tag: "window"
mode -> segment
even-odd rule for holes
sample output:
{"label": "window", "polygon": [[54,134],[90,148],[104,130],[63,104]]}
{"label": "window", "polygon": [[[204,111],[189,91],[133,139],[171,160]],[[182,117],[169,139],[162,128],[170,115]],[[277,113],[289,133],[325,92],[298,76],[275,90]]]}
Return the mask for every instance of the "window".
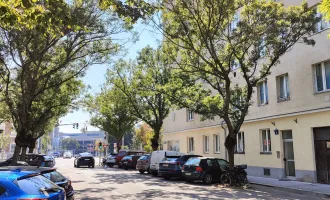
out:
{"label": "window", "polygon": [[286,74],[277,77],[277,87],[278,99],[277,97],[278,102],[279,102],[291,99],[290,98],[289,84],[288,75],[288,74]]}
{"label": "window", "polygon": [[173,111],[172,116],[172,121],[175,121],[175,117],[176,115]]}
{"label": "window", "polygon": [[10,144],[10,152],[14,152],[16,146],[15,142],[14,144]]}
{"label": "window", "polygon": [[245,149],[244,133],[245,132],[239,132],[236,137],[237,145],[236,143],[235,152],[238,153],[244,153]]}
{"label": "window", "polygon": [[220,153],[220,138],[218,134],[216,134],[212,137],[214,137],[214,153]]}
{"label": "window", "polygon": [[238,60],[234,60],[230,63],[232,63],[231,68],[233,71],[239,68],[240,68],[240,64]]}
{"label": "window", "polygon": [[268,92],[267,81],[262,81],[264,82],[259,83],[257,87],[258,91],[258,104],[260,105],[264,105],[268,103]]}
{"label": "window", "polygon": [[174,141],[168,141],[167,146],[168,144],[168,149],[166,150],[173,151],[180,151],[180,145],[179,140],[174,140],[176,141],[172,140]]}
{"label": "window", "polygon": [[218,164],[219,164],[222,171],[224,171],[229,167],[229,163],[226,161],[221,159],[217,159]]}
{"label": "window", "polygon": [[203,139],[204,143],[203,141],[204,145],[204,153],[208,153],[209,151],[209,136],[203,136]]}
{"label": "window", "polygon": [[194,138],[193,137],[189,137],[188,140],[188,154],[190,152],[194,152]]}
{"label": "window", "polygon": [[319,11],[318,10],[317,17],[321,18],[321,20],[317,23],[315,28],[317,33],[318,32],[319,32],[328,28],[330,28],[330,21],[327,21]]}
{"label": "window", "polygon": [[189,110],[187,112],[187,121],[191,121],[194,120],[194,112]]}
{"label": "window", "polygon": [[261,41],[259,47],[260,55],[259,53],[260,57],[262,57],[266,55],[266,40],[265,42],[266,38],[264,35],[261,39]]}
{"label": "window", "polygon": [[270,130],[268,129],[264,129],[266,130],[261,130],[261,148],[262,152],[271,152],[271,137]]}
{"label": "window", "polygon": [[237,28],[237,27],[239,20],[239,15],[237,12],[233,17],[233,19],[231,23],[229,25],[229,30],[230,32]]}
{"label": "window", "polygon": [[315,81],[316,91],[318,92],[330,90],[330,61],[326,61],[328,62],[323,62],[319,64],[316,65],[314,69],[315,73]]}

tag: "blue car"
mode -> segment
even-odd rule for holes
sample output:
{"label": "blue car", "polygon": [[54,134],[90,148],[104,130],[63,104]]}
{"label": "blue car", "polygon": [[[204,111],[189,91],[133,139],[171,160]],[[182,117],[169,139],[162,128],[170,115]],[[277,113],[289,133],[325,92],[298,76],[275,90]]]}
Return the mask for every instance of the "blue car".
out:
{"label": "blue car", "polygon": [[0,199],[12,200],[21,199],[27,199],[31,200],[35,199],[42,200],[66,200],[64,189],[59,187],[55,184],[43,176],[38,173],[27,171],[14,170],[12,171],[1,171],[0,176]]}

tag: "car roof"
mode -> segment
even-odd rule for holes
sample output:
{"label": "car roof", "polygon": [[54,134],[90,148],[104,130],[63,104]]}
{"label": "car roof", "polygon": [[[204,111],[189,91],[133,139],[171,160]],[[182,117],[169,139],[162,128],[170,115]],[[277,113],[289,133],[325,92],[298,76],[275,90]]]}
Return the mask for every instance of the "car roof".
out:
{"label": "car roof", "polygon": [[13,170],[9,170],[7,171],[1,171],[0,176],[0,180],[3,181],[12,181],[25,176],[31,175],[35,175],[37,173],[32,171],[27,171]]}
{"label": "car roof", "polygon": [[13,171],[15,170],[28,171],[40,173],[41,172],[47,172],[56,171],[56,168],[48,167],[29,166],[7,166],[5,167],[0,167],[0,171],[2,172],[3,171]]}

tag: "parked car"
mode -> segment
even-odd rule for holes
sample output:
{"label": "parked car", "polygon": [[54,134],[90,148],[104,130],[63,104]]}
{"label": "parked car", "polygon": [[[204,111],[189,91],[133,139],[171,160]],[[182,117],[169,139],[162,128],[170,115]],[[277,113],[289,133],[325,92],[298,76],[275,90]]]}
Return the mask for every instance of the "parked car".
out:
{"label": "parked car", "polygon": [[116,157],[115,158],[116,162],[116,166],[117,164],[120,168],[119,164],[120,162],[125,156],[130,155],[138,155],[142,156],[144,153],[144,151],[130,150],[120,150]]}
{"label": "parked car", "polygon": [[79,155],[75,158],[74,163],[74,167],[80,168],[78,167],[82,166],[86,166],[94,168],[95,166],[95,161],[93,156],[89,153],[79,153]]}
{"label": "parked car", "polygon": [[188,159],[189,159],[193,157],[203,157],[199,155],[184,155],[182,156],[177,156],[165,157],[159,164],[159,175],[166,179],[169,179],[173,177],[180,177],[182,176],[181,169]]}
{"label": "parked car", "polygon": [[[12,158],[8,159],[6,161],[0,162],[0,167],[9,166],[11,165],[12,159]],[[17,161],[17,164],[14,166],[28,166],[28,163],[24,161]]]}
{"label": "parked car", "polygon": [[220,181],[221,174],[222,175],[225,171],[225,170],[229,165],[227,161],[222,159],[217,158],[199,157],[193,157],[188,160],[184,165],[182,169],[182,176],[183,176],[185,180],[190,181],[200,180],[207,184],[211,184],[214,181]]}
{"label": "parked car", "polygon": [[[44,155],[45,154],[26,154],[25,161],[28,165],[33,166],[49,167],[53,167],[55,164],[55,159],[53,157]],[[20,160],[21,155],[19,155],[18,159]],[[11,162],[12,158],[9,158],[10,162]],[[17,161],[21,163],[23,161]],[[24,166],[24,163],[23,164]]]}
{"label": "parked car", "polygon": [[159,164],[165,157],[172,157],[176,156],[179,157],[185,154],[180,152],[174,151],[167,151],[161,150],[159,151],[154,151],[151,153],[150,160],[150,170],[149,168],[150,173],[154,176],[158,176]]}
{"label": "parked car", "polygon": [[127,170],[128,169],[130,168],[131,170],[131,168],[136,169],[137,161],[140,157],[139,155],[128,155],[130,156],[125,156],[120,162],[118,166],[121,167],[122,167]]}
{"label": "parked car", "polygon": [[117,154],[113,154],[109,155],[106,159],[106,165],[109,167],[114,167],[112,166],[116,165],[116,159],[115,159]]}
{"label": "parked car", "polygon": [[31,200],[35,199],[60,200],[65,200],[66,198],[64,189],[58,186],[54,183],[43,176],[37,173],[29,171],[22,171],[18,169],[11,171],[1,171],[0,176],[0,199],[12,200],[23,199],[27,199]]}
{"label": "parked car", "polygon": [[9,166],[7,167],[0,167],[0,171],[13,171],[17,170],[24,171],[29,171],[41,174],[42,175],[53,182],[60,187],[64,188],[66,193],[66,196],[67,200],[73,200],[74,198],[74,192],[73,188],[71,184],[71,180],[70,180],[57,171],[56,172],[56,168],[45,167],[29,166]]}
{"label": "parked car", "polygon": [[146,155],[142,155],[137,161],[136,169],[142,174],[145,172],[148,172],[149,174],[150,158],[150,154],[144,154]]}
{"label": "parked car", "polygon": [[72,153],[70,152],[64,152],[63,157],[63,159],[67,158],[71,159],[72,157]]}
{"label": "parked car", "polygon": [[58,152],[55,152],[51,155],[55,158],[57,158],[61,156],[62,155]]}

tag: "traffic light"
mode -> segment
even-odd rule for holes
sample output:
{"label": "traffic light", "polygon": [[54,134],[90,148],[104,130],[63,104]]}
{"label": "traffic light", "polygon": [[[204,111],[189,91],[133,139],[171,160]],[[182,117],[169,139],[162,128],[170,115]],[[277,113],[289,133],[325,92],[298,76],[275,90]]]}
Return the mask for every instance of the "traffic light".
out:
{"label": "traffic light", "polygon": [[102,142],[99,142],[99,149],[102,149],[103,145],[102,147]]}
{"label": "traffic light", "polygon": [[73,123],[73,129],[78,129],[79,128],[79,124],[77,123]]}

